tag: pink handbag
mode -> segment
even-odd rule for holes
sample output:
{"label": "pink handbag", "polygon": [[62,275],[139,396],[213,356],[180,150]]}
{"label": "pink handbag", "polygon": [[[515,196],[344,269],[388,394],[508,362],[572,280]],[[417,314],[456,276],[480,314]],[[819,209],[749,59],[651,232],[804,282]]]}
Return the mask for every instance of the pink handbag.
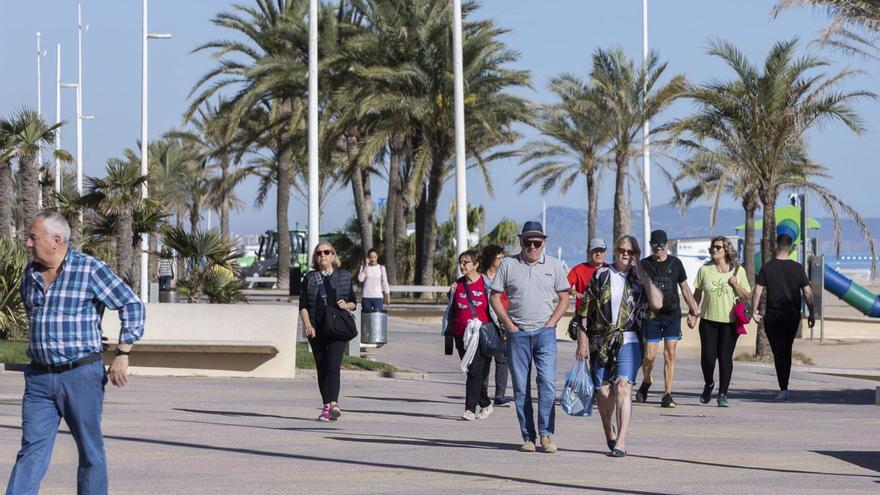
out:
{"label": "pink handbag", "polygon": [[[745,325],[749,323],[751,319],[751,310],[744,301],[738,298],[733,307],[734,318],[737,334],[742,335],[748,334],[747,333]],[[734,277],[737,274],[739,267],[738,265],[734,273]]]}

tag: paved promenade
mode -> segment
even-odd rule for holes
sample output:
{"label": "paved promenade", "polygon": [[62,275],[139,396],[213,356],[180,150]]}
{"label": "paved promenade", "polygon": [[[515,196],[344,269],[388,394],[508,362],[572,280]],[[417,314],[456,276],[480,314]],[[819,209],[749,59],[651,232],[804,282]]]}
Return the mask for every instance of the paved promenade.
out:
{"label": "paved promenade", "polygon": [[[607,458],[597,412],[593,418],[571,418],[557,410],[557,455],[518,453],[520,441],[514,409],[498,409],[485,421],[465,422],[457,420],[463,409],[464,377],[453,358],[444,356],[435,326],[393,319],[390,345],[371,354],[413,371],[428,371],[428,381],[344,376],[341,421],[333,423],[316,423],[320,399],[312,377],[281,380],[133,377],[129,386],[121,390],[108,388],[104,420],[112,494],[421,493],[693,493],[880,493],[880,407],[874,405],[874,388],[879,382],[794,372],[792,403],[774,403],[775,378],[770,368],[736,363],[730,394],[732,408],[722,409],[697,403],[702,381],[697,360],[686,358],[679,363],[675,410],[659,408],[659,395],[653,392],[648,404],[635,405],[627,458]],[[0,476],[4,485],[20,440],[20,398],[24,382],[20,373],[0,372]],[[41,494],[70,494],[75,488],[76,450],[64,423]],[[574,344],[560,341],[559,376],[569,367]]]}

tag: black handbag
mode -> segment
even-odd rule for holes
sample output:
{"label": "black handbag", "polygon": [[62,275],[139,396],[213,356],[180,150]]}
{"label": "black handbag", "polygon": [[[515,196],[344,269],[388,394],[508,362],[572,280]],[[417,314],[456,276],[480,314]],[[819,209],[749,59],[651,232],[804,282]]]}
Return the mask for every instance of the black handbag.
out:
{"label": "black handbag", "polygon": [[[503,354],[503,344],[500,331],[493,321],[482,323],[479,333],[479,339],[480,349],[483,354],[487,356],[492,357]],[[464,285],[464,289],[473,318],[477,320],[477,315],[470,290],[467,286],[466,281],[463,281]]]}
{"label": "black handbag", "polygon": [[319,330],[321,337],[329,340],[340,341],[349,341],[358,335],[357,327],[352,312],[337,307],[334,300],[328,304],[326,291],[324,287],[324,283],[319,274],[315,272],[315,280],[318,285],[319,290],[319,294],[323,301],[325,308],[324,323]]}
{"label": "black handbag", "polygon": [[569,323],[568,328],[568,334],[572,341],[578,341],[578,333],[580,330],[583,319],[583,317],[577,314],[575,314]]}

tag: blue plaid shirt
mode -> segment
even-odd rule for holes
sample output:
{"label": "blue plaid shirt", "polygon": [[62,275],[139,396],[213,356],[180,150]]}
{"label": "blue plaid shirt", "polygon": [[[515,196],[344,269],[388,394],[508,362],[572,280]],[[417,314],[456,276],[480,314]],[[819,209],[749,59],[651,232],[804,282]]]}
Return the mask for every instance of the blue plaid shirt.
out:
{"label": "blue plaid shirt", "polygon": [[29,344],[27,355],[36,362],[52,365],[64,364],[102,351],[102,335],[101,322],[105,307],[120,311],[121,329],[118,343],[133,344],[143,336],[145,312],[143,303],[121,278],[112,272],[105,262],[69,248],[57,279],[47,289],[36,263],[31,262],[25,270],[21,286],[22,299],[29,318]]}

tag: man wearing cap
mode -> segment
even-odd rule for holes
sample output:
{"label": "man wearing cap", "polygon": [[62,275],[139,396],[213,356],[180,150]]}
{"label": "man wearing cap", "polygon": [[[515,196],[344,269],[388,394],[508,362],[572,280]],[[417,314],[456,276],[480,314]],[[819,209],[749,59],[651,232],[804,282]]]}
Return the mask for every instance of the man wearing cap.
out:
{"label": "man wearing cap", "polygon": [[[521,253],[503,260],[491,285],[490,302],[507,333],[508,347],[508,361],[513,384],[515,404],[523,441],[521,452],[535,452],[536,435],[530,385],[533,360],[537,371],[538,407],[538,431],[543,452],[554,453],[557,449],[553,439],[555,426],[556,372],[556,325],[568,306],[570,286],[562,262],[544,254],[545,236],[541,222],[529,221],[524,224],[520,237]],[[506,291],[509,302],[507,310],[502,303],[502,294]]]}
{"label": "man wearing cap", "polygon": [[663,295],[663,306],[657,311],[648,311],[643,321],[644,337],[646,341],[645,357],[642,364],[643,382],[636,394],[636,402],[646,402],[649,389],[652,384],[652,371],[661,340],[664,344],[664,394],[661,400],[661,407],[672,408],[677,407],[671,395],[675,366],[675,354],[678,341],[682,338],[681,327],[681,311],[678,291],[683,294],[689,309],[687,320],[688,328],[694,328],[697,316],[697,306],[687,282],[687,275],[682,263],[678,258],[667,254],[668,237],[664,230],[655,230],[651,234],[649,243],[652,251],[652,255],[642,260],[642,266]]}
{"label": "man wearing cap", "polygon": [[595,238],[589,241],[588,250],[588,260],[575,266],[568,274],[567,279],[571,286],[571,294],[576,298],[576,313],[577,315],[583,303],[583,298],[593,274],[600,267],[607,265],[604,263],[607,247],[604,240],[600,238]]}

